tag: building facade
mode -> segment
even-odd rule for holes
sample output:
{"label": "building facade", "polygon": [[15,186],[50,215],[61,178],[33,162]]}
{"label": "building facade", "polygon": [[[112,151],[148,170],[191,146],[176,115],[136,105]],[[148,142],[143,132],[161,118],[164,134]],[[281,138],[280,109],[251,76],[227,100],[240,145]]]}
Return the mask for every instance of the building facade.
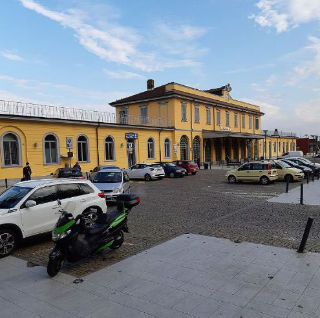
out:
{"label": "building facade", "polygon": [[73,166],[78,160],[83,171],[88,171],[99,165],[110,164],[125,168],[139,162],[172,161],[182,159],[190,159],[199,163],[224,161],[226,156],[234,160],[243,160],[263,157],[272,158],[287,151],[297,149],[295,136],[283,133],[275,134],[269,132],[261,133],[261,118],[263,114],[258,106],[231,99],[230,95],[231,87],[227,85],[217,89],[202,91],[175,83],[171,83],[154,88],[153,81],[148,81],[148,90],[144,92],[111,103],[115,108],[115,114],[102,112],[88,111],[67,108],[0,101],[0,179],[9,178],[21,178],[22,168],[28,160],[33,171],[33,177],[49,175],[60,167]]}

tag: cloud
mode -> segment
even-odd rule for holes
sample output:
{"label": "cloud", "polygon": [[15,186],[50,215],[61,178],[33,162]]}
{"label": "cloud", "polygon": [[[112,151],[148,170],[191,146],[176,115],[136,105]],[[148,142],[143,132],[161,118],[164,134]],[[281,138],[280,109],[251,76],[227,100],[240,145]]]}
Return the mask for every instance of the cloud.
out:
{"label": "cloud", "polygon": [[[58,23],[67,28],[72,29],[80,44],[88,51],[109,62],[113,62],[128,66],[145,72],[160,71],[166,68],[188,67],[194,65],[194,61],[188,58],[181,58],[177,59],[165,58],[154,52],[143,52],[138,50],[138,45],[141,41],[141,37],[133,29],[110,23],[103,21],[91,21],[87,14],[83,10],[77,9],[70,9],[64,12],[60,12],[49,9],[38,3],[33,0],[19,0],[25,8],[32,10]],[[184,26],[183,30],[183,37],[191,39],[200,36],[201,29],[191,28]]]}
{"label": "cloud", "polygon": [[104,68],[104,73],[109,77],[115,79],[129,79],[144,80],[147,78],[139,74],[131,72],[121,70],[117,71],[112,71],[105,69]]}
{"label": "cloud", "polygon": [[311,53],[313,59],[299,62],[296,66],[295,65],[289,73],[289,78],[285,85],[290,86],[294,86],[298,83],[309,78],[310,77],[315,76],[318,80],[320,76],[320,39],[313,36],[309,36],[308,38],[310,42],[309,46],[304,47],[304,51],[308,54],[307,55]]}
{"label": "cloud", "polygon": [[260,12],[259,13],[250,15],[249,18],[254,20],[258,24],[263,27],[272,28],[276,29],[277,33],[281,33],[287,31],[291,28],[298,27],[300,24],[309,22],[313,20],[320,20],[320,0],[260,0],[256,5]]}
{"label": "cloud", "polygon": [[7,59],[14,61],[24,61],[24,59],[18,55],[12,52],[8,51],[4,51],[0,52],[1,55]]}

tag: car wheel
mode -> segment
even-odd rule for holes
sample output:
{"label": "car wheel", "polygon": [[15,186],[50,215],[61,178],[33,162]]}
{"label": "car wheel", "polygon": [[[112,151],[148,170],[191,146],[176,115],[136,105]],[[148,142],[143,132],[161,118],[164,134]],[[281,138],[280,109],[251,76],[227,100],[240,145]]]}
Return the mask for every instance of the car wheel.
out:
{"label": "car wheel", "polygon": [[284,179],[285,181],[290,183],[293,182],[293,178],[292,175],[288,174],[289,175],[286,175]]}
{"label": "car wheel", "polygon": [[186,170],[185,175],[186,176],[188,176],[188,172]]}
{"label": "car wheel", "polygon": [[146,182],[147,181],[151,181],[152,179],[150,175],[148,174],[146,174],[144,178]]}
{"label": "car wheel", "polygon": [[268,185],[270,181],[268,177],[264,176],[260,178],[260,183],[263,185]]}
{"label": "car wheel", "polygon": [[175,175],[172,171],[169,175],[170,178],[174,178],[175,176]]}
{"label": "car wheel", "polygon": [[88,227],[95,223],[98,218],[99,212],[99,210],[95,208],[87,208],[82,214],[84,217],[84,223],[85,227]]}
{"label": "car wheel", "polygon": [[228,177],[228,182],[231,183],[236,183],[236,181],[237,181],[235,176],[231,175]]}
{"label": "car wheel", "polygon": [[195,175],[196,173],[197,172],[192,172],[192,175]]}
{"label": "car wheel", "polygon": [[0,258],[6,257],[7,256],[11,254],[15,249],[17,245],[18,238],[15,232],[9,229],[0,229]]}

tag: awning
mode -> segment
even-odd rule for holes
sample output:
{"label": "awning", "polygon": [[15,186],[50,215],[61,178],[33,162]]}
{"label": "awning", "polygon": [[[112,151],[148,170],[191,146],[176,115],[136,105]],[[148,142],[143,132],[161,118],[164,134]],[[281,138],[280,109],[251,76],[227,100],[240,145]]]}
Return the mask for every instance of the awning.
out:
{"label": "awning", "polygon": [[235,138],[254,139],[264,139],[264,137],[263,135],[244,133],[229,132],[225,132],[209,131],[203,130],[203,138],[223,138],[230,137]]}

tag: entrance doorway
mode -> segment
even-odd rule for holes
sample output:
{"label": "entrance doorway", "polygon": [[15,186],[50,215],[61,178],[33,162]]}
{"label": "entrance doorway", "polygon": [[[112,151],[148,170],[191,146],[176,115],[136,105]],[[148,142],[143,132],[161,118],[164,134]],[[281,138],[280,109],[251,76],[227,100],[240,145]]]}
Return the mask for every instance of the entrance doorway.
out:
{"label": "entrance doorway", "polygon": [[136,164],[136,151],[135,147],[136,143],[135,144],[135,139],[128,139],[127,142],[127,152],[128,166],[129,168],[134,165]]}
{"label": "entrance doorway", "polygon": [[193,161],[197,163],[200,168],[200,140],[198,136],[196,136],[193,140],[192,149],[193,147]]}
{"label": "entrance doorway", "polygon": [[211,139],[206,139],[205,142],[205,161],[207,162],[211,162],[211,153],[212,155],[211,146]]}
{"label": "entrance doorway", "polygon": [[246,148],[244,139],[241,139],[240,143],[241,149],[241,159],[245,159],[246,155],[245,156]]}
{"label": "entrance doorway", "polygon": [[239,148],[238,141],[237,139],[233,139],[232,141],[233,145],[233,158],[238,160],[239,158]]}
{"label": "entrance doorway", "polygon": [[183,160],[189,160],[189,155],[188,138],[186,136],[182,136],[180,140],[180,159]]}
{"label": "entrance doorway", "polygon": [[214,142],[215,147],[216,161],[219,162],[221,161],[221,143],[220,139],[215,139],[215,144]]}

